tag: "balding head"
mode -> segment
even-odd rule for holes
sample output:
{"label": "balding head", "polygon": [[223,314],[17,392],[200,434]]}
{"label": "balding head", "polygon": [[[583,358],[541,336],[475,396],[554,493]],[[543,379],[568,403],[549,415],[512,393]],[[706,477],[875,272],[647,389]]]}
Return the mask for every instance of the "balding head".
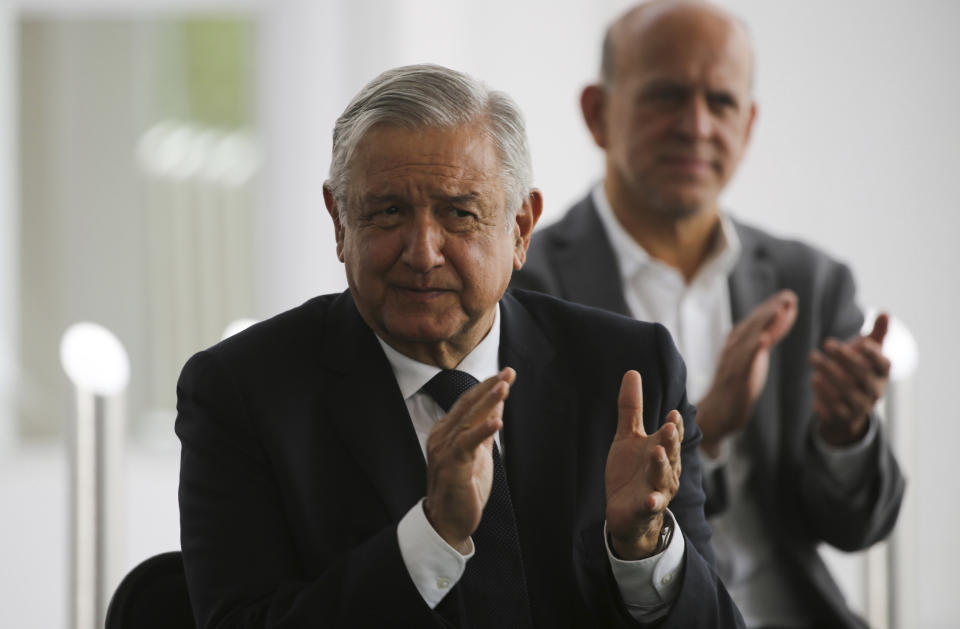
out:
{"label": "balding head", "polygon": [[628,225],[630,216],[655,215],[672,220],[695,216],[708,217],[718,213],[718,198],[740,161],[748,141],[755,113],[752,92],[753,55],[746,29],[740,21],[712,4],[687,0],[662,0],[639,5],[613,22],[606,36],[602,83],[585,88],[581,100],[584,117],[597,144],[607,153],[606,189],[615,212]]}
{"label": "balding head", "polygon": [[751,87],[754,69],[753,51],[746,25],[737,17],[712,3],[694,0],[654,0],[634,6],[609,25],[602,44],[600,76],[603,85],[612,85],[623,62],[619,57],[624,48],[645,38],[654,30],[670,29],[673,37],[696,39],[704,30],[713,31],[713,35],[729,35],[731,45],[739,49],[749,67],[749,74]]}

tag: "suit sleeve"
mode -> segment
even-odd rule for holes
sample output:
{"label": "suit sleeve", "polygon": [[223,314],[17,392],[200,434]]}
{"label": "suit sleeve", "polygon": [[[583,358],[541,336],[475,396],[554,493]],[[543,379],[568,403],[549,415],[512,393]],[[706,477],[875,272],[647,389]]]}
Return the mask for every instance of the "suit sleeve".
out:
{"label": "suit sleeve", "polygon": [[182,444],[179,496],[183,558],[191,601],[198,627],[378,627],[391,625],[398,618],[408,619],[412,626],[439,626],[439,621],[417,592],[406,570],[398,546],[395,523],[336,556],[325,558],[321,574],[305,574],[280,491],[239,390],[216,357],[202,352],[186,363],[178,383],[178,415],[175,428]]}
{"label": "suit sleeve", "polygon": [[[866,486],[857,489],[857,501],[847,492],[841,491],[820,460],[812,436],[812,428],[815,418],[811,418],[811,432],[805,444],[803,471],[800,484],[804,513],[809,527],[817,537],[842,550],[851,551],[865,548],[887,536],[895,524],[904,492],[905,482],[887,439],[883,435],[882,427],[871,452]],[[838,264],[825,282],[825,290],[819,301],[821,320],[823,324],[820,342],[829,337],[847,339],[858,334],[863,317],[854,300],[855,289],[853,277],[848,267]],[[879,418],[875,416],[870,421],[879,422]],[[807,357],[796,357],[803,361]]]}
{"label": "suit sleeve", "polygon": [[661,370],[664,380],[663,402],[656,425],[661,423],[668,412],[677,409],[683,418],[685,431],[681,451],[682,467],[679,490],[669,505],[687,542],[682,587],[670,613],[660,627],[743,627],[743,619],[715,571],[715,560],[710,540],[711,531],[704,514],[705,497],[702,489],[699,450],[701,433],[696,422],[696,410],[687,399],[685,366],[667,330],[661,325],[656,325]]}

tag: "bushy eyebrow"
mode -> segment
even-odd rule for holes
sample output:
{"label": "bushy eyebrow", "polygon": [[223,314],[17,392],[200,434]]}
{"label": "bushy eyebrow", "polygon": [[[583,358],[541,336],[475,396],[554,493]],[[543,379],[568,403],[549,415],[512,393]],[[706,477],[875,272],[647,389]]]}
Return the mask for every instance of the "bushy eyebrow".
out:
{"label": "bushy eyebrow", "polygon": [[[687,98],[694,90],[694,88],[682,82],[668,79],[654,79],[641,87],[639,93],[644,96],[648,96],[660,92],[668,92],[681,95]],[[735,92],[729,89],[723,88],[718,89],[708,89],[706,93],[707,98],[720,100],[738,107],[740,106],[740,100]]]}
{"label": "bushy eyebrow", "polygon": [[[455,195],[434,194],[431,198],[436,201],[443,201],[457,205],[465,205],[482,203],[483,195],[475,192],[470,192],[465,194]],[[395,203],[402,204],[408,202],[404,196],[395,194],[368,194],[363,196],[363,201],[370,204]]]}

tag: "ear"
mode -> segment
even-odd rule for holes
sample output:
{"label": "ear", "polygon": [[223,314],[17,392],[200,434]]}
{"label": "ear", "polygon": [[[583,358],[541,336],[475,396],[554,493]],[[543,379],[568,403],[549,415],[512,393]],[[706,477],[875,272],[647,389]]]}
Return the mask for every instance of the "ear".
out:
{"label": "ear", "polygon": [[541,215],[543,204],[542,196],[539,190],[534,187],[530,192],[517,213],[515,231],[516,237],[513,269],[518,270],[525,264],[526,254],[534,228]]}
{"label": "ear", "polygon": [[323,194],[324,200],[327,210],[333,221],[337,246],[336,249],[338,259],[344,263],[344,227],[340,219],[340,213],[338,204],[329,186],[328,181],[323,184]]}
{"label": "ear", "polygon": [[581,94],[580,103],[583,116],[587,126],[597,146],[603,149],[607,149],[606,122],[606,107],[607,103],[606,92],[603,86],[595,84],[585,87]]}
{"label": "ear", "polygon": [[743,145],[744,150],[748,145],[752,135],[752,131],[758,112],[756,101],[751,101],[750,106],[749,116],[746,127]]}

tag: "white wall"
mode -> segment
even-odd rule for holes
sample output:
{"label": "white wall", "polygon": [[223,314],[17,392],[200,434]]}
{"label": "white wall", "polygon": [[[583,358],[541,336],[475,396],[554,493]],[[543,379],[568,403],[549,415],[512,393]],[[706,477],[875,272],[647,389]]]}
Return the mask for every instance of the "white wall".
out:
{"label": "white wall", "polygon": [[[909,479],[912,517],[916,522],[917,627],[953,627],[960,613],[953,567],[960,559],[960,511],[951,499],[958,493],[950,463],[960,427],[950,400],[960,333],[949,318],[960,306],[953,271],[960,256],[952,242],[960,226],[960,205],[954,181],[960,169],[960,37],[960,4],[944,0],[855,2],[732,0],[725,3],[745,18],[757,46],[760,116],[750,152],[725,201],[734,212],[771,230],[813,241],[851,264],[860,282],[862,302],[888,309],[908,324],[920,343],[920,365],[913,387],[917,465]],[[555,220],[601,173],[601,161],[578,116],[577,93],[596,73],[602,26],[628,3],[620,0],[478,2],[341,0],[335,1],[276,0],[256,3],[260,17],[260,129],[266,153],[258,231],[258,314],[263,317],[344,285],[320,191],[328,166],[332,123],[354,92],[377,72],[402,63],[433,61],[463,69],[512,94],[527,114],[537,180],[546,198],[544,222]],[[35,537],[62,521],[60,467],[27,463],[22,452],[0,467],[0,503],[20,505],[27,517],[0,522],[0,557],[56,568],[63,540]],[[170,475],[175,474],[174,456],[138,455],[129,482],[155,501],[131,499],[131,563],[175,544],[176,515]],[[21,596],[0,607],[2,626],[59,626],[63,612],[36,602],[40,597]],[[167,6],[163,0],[102,3],[122,12]],[[11,256],[0,250],[0,279],[13,273]],[[0,205],[0,229],[10,230],[16,215]],[[11,106],[9,89],[0,85],[0,114]],[[83,2],[54,3],[81,15]],[[0,194],[9,171],[0,168]],[[0,144],[0,166],[10,162]],[[59,576],[46,570],[43,574],[52,584]],[[165,505],[151,514],[148,504]],[[0,349],[12,340],[0,337]]]}
{"label": "white wall", "polygon": [[[952,356],[960,349],[960,329],[950,321],[960,306],[958,283],[952,274],[960,259],[954,241],[960,228],[960,200],[954,183],[960,168],[960,37],[960,3],[937,0],[870,2],[733,0],[723,3],[742,16],[752,32],[758,56],[757,97],[761,112],[749,153],[724,202],[737,215],[773,231],[814,242],[851,265],[860,284],[860,302],[888,310],[907,324],[920,345],[920,365],[910,389],[918,450],[902,453],[905,462],[917,458],[909,474],[907,519],[915,523],[915,593],[915,627],[950,627],[960,615],[953,567],[960,559],[960,510],[942,489],[947,481],[954,496],[952,449],[960,439],[960,423],[947,397],[957,373]],[[271,168],[310,194],[284,193],[283,204],[268,204],[271,220],[292,222],[277,230],[278,240],[262,243],[287,272],[271,274],[271,292],[263,311],[285,308],[317,292],[344,286],[318,189],[327,170],[331,123],[353,93],[380,70],[405,63],[434,61],[462,69],[513,95],[527,113],[536,177],[546,199],[543,223],[554,221],[601,174],[601,161],[580,120],[577,98],[580,88],[596,74],[602,26],[629,3],[620,1],[428,2],[409,0],[384,4],[365,1],[309,10],[292,1],[275,5],[273,38],[305,54],[290,78],[273,80],[302,94],[303,109],[269,89],[263,95],[266,122],[288,130],[284,138],[272,137]]]}

